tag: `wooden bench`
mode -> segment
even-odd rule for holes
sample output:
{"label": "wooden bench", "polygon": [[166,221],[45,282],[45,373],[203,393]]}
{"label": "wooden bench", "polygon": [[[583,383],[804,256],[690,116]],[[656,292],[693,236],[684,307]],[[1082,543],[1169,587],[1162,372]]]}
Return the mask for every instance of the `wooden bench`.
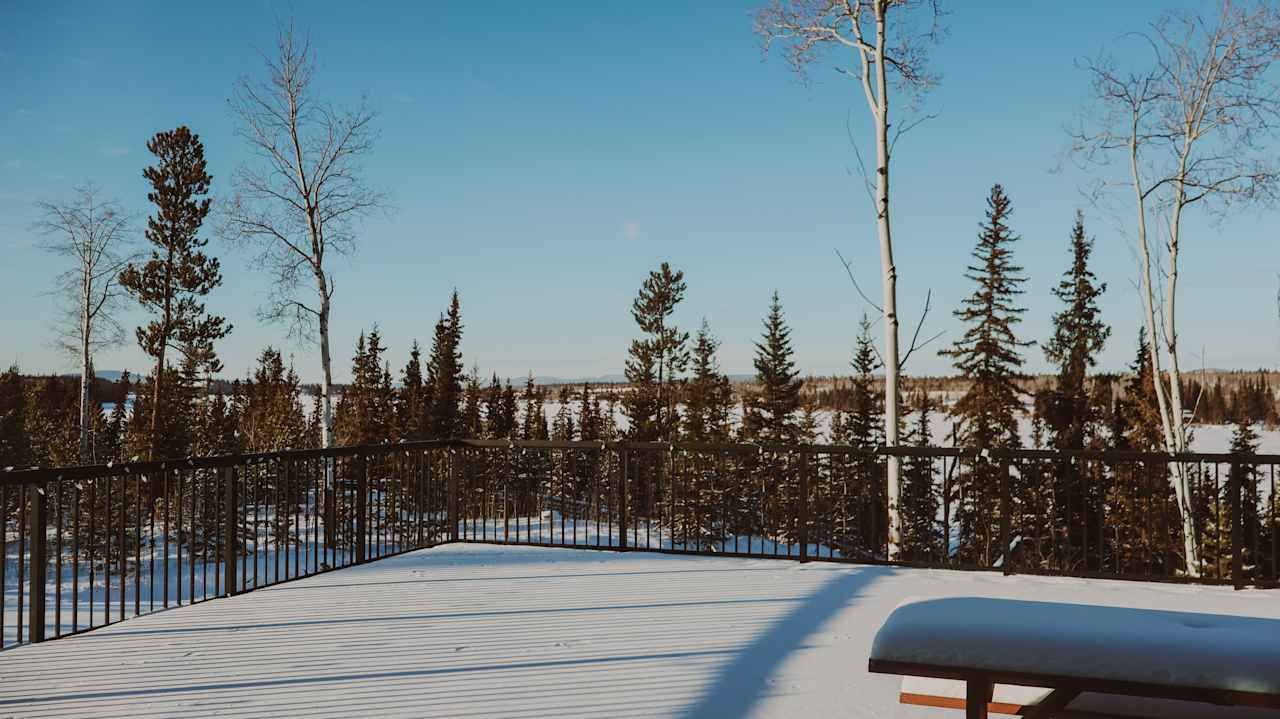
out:
{"label": "wooden bench", "polygon": [[905,676],[900,702],[965,710],[970,719],[986,719],[992,712],[1042,718],[1157,717],[1161,719],[1276,716],[1260,709],[1280,709],[1280,620],[1127,608],[980,598],[952,598],[903,603],[887,619],[876,636],[869,661],[869,671]]}

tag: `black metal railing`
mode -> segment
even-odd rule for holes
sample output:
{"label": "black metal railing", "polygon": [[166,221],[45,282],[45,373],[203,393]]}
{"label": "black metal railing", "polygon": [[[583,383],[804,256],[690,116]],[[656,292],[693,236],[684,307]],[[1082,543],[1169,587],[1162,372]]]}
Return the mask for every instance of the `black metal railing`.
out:
{"label": "black metal railing", "polygon": [[[1276,586],[1280,543],[1276,486],[1280,456],[1029,450],[991,450],[788,445],[454,440],[81,467],[0,472],[0,515],[4,594],[0,599],[0,646],[7,647],[85,631],[160,608],[197,602],[451,541],[876,563],[1080,576]],[[901,459],[900,540],[890,558],[886,461],[892,455]],[[1188,571],[1174,478],[1184,480],[1199,571]]]}

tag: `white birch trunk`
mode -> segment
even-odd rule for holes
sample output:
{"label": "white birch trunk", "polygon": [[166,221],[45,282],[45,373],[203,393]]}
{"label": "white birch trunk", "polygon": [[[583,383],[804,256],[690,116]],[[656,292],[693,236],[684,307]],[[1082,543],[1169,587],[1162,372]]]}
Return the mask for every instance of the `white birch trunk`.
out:
{"label": "white birch trunk", "polygon": [[[1181,416],[1181,397],[1179,389],[1176,401],[1169,399],[1164,383],[1160,347],[1161,343],[1155,319],[1155,305],[1148,237],[1145,214],[1145,196],[1138,167],[1137,152],[1137,130],[1136,123],[1129,142],[1131,170],[1138,214],[1138,235],[1142,269],[1141,276],[1145,327],[1150,338],[1149,351],[1152,365],[1153,383],[1161,419],[1165,450],[1171,453],[1183,451],[1185,447]],[[1174,463],[1173,480],[1176,502],[1178,506],[1184,547],[1184,558],[1188,574],[1193,577],[1200,576],[1200,565],[1185,469],[1180,463]],[[1169,389],[1178,388],[1177,370],[1173,369]]]}
{"label": "white birch trunk", "polygon": [[[875,199],[878,235],[882,269],[883,309],[884,330],[885,408],[884,414],[886,446],[893,448],[899,445],[899,394],[900,372],[899,345],[899,323],[896,305],[896,268],[893,260],[889,204],[889,161],[888,118],[889,106],[886,77],[885,44],[886,4],[878,4],[876,12],[875,76],[876,84],[875,100],[868,94],[875,125],[877,163],[876,168]],[[900,555],[901,533],[900,498],[901,462],[898,456],[890,454],[886,463],[886,493],[888,508],[887,559],[894,560]]]}

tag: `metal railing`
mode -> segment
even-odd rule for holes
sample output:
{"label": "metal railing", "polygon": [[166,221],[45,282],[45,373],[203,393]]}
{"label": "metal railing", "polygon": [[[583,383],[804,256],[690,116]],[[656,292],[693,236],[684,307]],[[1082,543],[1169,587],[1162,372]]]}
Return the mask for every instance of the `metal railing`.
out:
{"label": "metal railing", "polygon": [[[80,467],[0,472],[0,546],[4,592],[0,600],[0,647],[75,634],[161,608],[200,602],[450,541],[875,563],[1096,577],[1276,586],[1280,543],[1276,486],[1280,456],[1029,450],[990,450],[789,445],[453,440]],[[885,462],[892,454],[902,459],[901,540],[894,561],[889,560]],[[1200,571],[1186,571],[1181,519],[1170,478],[1185,477]]]}

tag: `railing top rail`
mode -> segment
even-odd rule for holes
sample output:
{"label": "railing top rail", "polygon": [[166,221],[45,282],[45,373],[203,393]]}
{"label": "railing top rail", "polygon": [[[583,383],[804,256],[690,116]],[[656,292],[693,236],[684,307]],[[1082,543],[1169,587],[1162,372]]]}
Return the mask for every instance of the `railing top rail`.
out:
{"label": "railing top rail", "polygon": [[1280,465],[1280,454],[1180,453],[1098,450],[1072,450],[948,447],[859,447],[851,445],[766,443],[717,443],[471,439],[419,441],[241,454],[60,467],[0,468],[0,485],[28,484],[60,479],[69,480],[158,473],[177,470],[219,468],[257,464],[280,460],[297,460],[391,454],[399,452],[434,449],[493,448],[600,451],[617,450],[711,453],[800,453],[949,458],[996,461],[1038,460],[1043,461],[1070,459],[1142,463],[1245,463],[1255,465]]}

